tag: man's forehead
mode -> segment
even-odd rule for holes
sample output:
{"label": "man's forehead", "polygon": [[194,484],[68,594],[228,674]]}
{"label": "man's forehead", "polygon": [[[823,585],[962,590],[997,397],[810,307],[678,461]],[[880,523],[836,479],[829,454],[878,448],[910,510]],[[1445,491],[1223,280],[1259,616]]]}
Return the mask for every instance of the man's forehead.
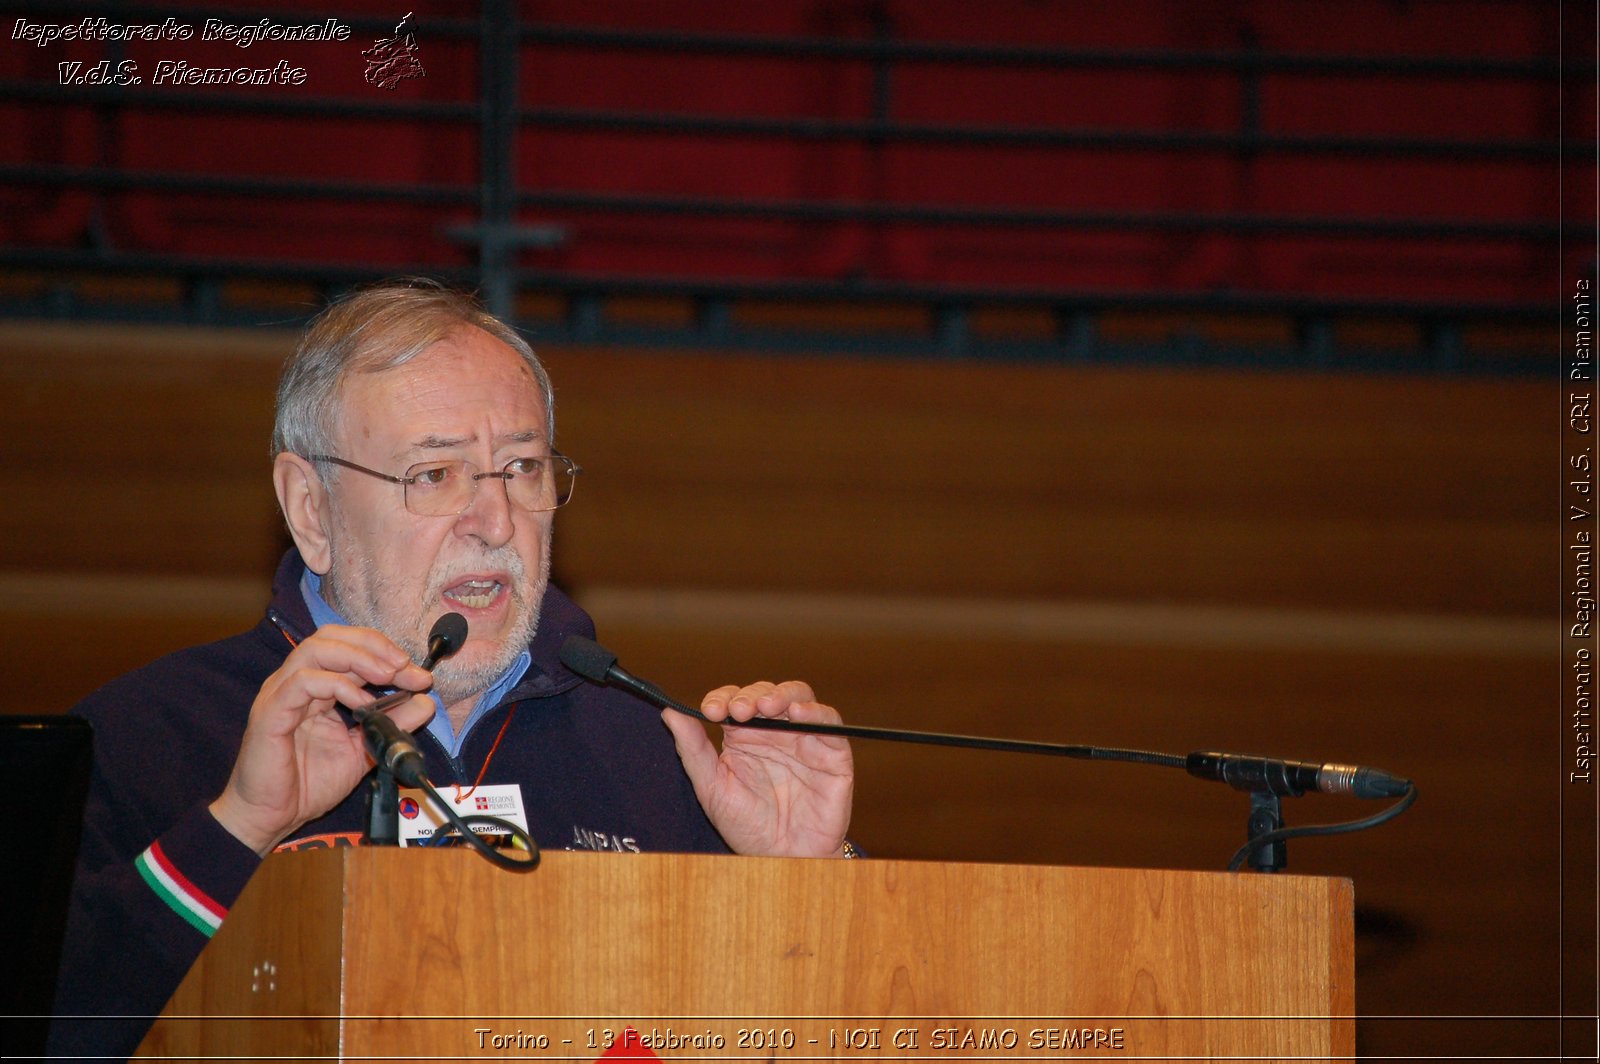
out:
{"label": "man's forehead", "polygon": [[354,358],[350,368],[357,373],[379,375],[403,370],[421,363],[436,361],[454,360],[462,365],[515,368],[533,380],[533,372],[524,356],[503,340],[475,325],[463,322],[451,326],[430,342],[419,344],[418,340],[393,340],[379,343],[376,349]]}
{"label": "man's forehead", "polygon": [[379,392],[404,388],[412,381],[436,384],[443,380],[463,384],[481,380],[490,381],[501,388],[514,383],[524,386],[542,400],[541,389],[534,371],[525,358],[505,342],[474,326],[462,325],[423,347],[410,357],[399,361],[378,360],[357,364],[344,381],[345,386],[364,380],[378,386],[372,390]]}
{"label": "man's forehead", "polygon": [[391,426],[410,438],[405,442],[418,447],[445,447],[477,442],[481,418],[492,415],[502,423],[493,426],[495,444],[542,439],[548,434],[544,391],[532,368],[520,354],[504,342],[475,327],[463,326],[400,364],[368,367],[351,374],[341,383],[338,397],[346,422],[397,419],[419,423]]}

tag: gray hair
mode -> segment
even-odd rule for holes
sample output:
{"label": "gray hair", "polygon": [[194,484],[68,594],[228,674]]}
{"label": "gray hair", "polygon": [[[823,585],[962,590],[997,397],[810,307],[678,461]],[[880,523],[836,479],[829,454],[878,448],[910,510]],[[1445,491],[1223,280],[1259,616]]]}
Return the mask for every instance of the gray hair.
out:
{"label": "gray hair", "polygon": [[543,393],[547,416],[546,434],[554,446],[554,404],[550,378],[529,344],[511,327],[488,313],[474,297],[428,278],[402,278],[358,289],[337,299],[314,318],[286,366],[278,388],[271,454],[289,452],[304,455],[329,453],[339,405],[339,390],[347,375],[354,372],[376,372],[401,366],[463,326],[477,327],[512,348],[531,368]]}

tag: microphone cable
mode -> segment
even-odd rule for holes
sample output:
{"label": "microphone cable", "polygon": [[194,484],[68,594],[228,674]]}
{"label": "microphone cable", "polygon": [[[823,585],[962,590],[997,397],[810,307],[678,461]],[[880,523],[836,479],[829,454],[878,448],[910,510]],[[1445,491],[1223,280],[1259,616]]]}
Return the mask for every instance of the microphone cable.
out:
{"label": "microphone cable", "polygon": [[[429,847],[438,847],[457,832],[462,840],[495,865],[516,872],[530,872],[539,865],[541,857],[540,849],[529,833],[518,825],[502,818],[484,814],[459,815],[437,791],[425,777],[421,782],[423,790],[443,814],[449,823],[439,829],[425,845]],[[529,855],[525,858],[511,858],[500,849],[489,845],[471,827],[475,823],[506,831]]]}
{"label": "microphone cable", "polygon": [[1375,827],[1400,815],[1414,803],[1418,795],[1416,784],[1408,782],[1406,792],[1399,800],[1389,807],[1370,817],[1353,821],[1279,828],[1251,839],[1236,851],[1226,870],[1235,873],[1254,851],[1301,836],[1321,836],[1355,832]]}

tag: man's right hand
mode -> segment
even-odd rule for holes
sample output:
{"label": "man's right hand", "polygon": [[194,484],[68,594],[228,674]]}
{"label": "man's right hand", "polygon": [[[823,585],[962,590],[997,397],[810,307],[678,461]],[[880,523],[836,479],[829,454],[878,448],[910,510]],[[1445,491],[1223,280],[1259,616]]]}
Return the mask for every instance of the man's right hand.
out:
{"label": "man's right hand", "polygon": [[[333,808],[352,791],[373,764],[364,747],[360,728],[348,728],[334,706],[358,707],[374,700],[364,683],[421,692],[430,687],[432,677],[384,635],[372,629],[327,625],[298,645],[262,686],[252,708],[236,762],[225,790],[209,807],[213,815],[229,832],[263,857],[297,828]],[[419,695],[389,713],[396,724],[409,731],[423,726],[435,712],[432,699]]]}

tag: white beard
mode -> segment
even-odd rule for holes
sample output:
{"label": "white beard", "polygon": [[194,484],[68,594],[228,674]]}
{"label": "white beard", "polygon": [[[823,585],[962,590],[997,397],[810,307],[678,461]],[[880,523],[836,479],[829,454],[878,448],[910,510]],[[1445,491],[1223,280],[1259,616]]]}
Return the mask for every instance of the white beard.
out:
{"label": "white beard", "polygon": [[[418,664],[425,660],[427,635],[438,615],[449,610],[441,606],[443,590],[456,584],[463,574],[488,570],[505,570],[511,578],[507,591],[515,621],[505,642],[487,655],[475,654],[473,659],[446,658],[433,669],[434,691],[447,708],[480,694],[511,667],[536,634],[549,571],[549,548],[542,551],[540,569],[530,584],[523,558],[511,547],[481,551],[475,556],[436,564],[423,587],[421,601],[405,602],[387,572],[370,556],[340,547],[351,539],[336,527],[330,546],[331,564],[323,583],[329,602],[350,624],[373,628],[388,636]],[[358,574],[352,589],[340,576],[345,573]]]}

